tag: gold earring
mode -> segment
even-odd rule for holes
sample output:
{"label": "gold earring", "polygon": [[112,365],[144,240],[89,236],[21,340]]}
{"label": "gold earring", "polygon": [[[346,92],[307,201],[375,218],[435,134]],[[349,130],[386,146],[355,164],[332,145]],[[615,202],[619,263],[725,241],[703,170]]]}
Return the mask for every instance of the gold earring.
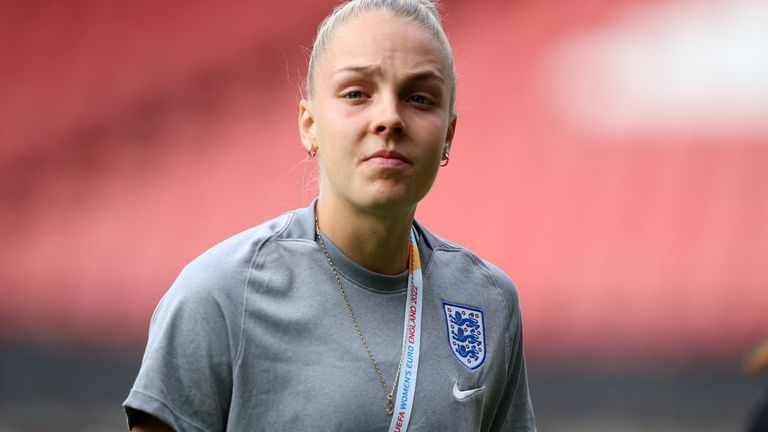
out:
{"label": "gold earring", "polygon": [[317,149],[315,145],[311,145],[307,150],[307,153],[310,158],[314,158],[315,157],[317,153]]}
{"label": "gold earring", "polygon": [[447,152],[444,152],[441,161],[440,166],[443,167],[447,166],[449,162],[449,156]]}

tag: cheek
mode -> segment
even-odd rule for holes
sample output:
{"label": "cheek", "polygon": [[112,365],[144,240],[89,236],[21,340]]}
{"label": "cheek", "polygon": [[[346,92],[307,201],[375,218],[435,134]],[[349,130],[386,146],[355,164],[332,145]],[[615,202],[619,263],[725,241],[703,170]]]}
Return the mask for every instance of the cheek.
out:
{"label": "cheek", "polygon": [[325,174],[337,178],[344,175],[346,168],[349,164],[350,150],[348,143],[350,141],[349,132],[350,127],[345,127],[345,122],[328,115],[327,110],[324,115],[317,123],[317,140],[319,148],[320,162],[322,170]]}
{"label": "cheek", "polygon": [[341,104],[331,102],[323,105],[322,114],[318,117],[317,128],[321,135],[334,140],[346,136],[354,135],[354,126],[361,121],[360,112],[353,107],[344,106]]}
{"label": "cheek", "polygon": [[441,153],[447,137],[448,127],[448,121],[442,116],[431,116],[422,119],[421,121],[414,125],[412,133],[418,136],[421,141],[428,142]]}

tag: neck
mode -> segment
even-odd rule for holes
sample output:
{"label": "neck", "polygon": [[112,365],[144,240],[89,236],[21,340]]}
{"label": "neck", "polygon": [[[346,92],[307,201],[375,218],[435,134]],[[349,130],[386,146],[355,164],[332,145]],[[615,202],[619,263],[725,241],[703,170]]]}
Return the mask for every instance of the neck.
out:
{"label": "neck", "polygon": [[383,274],[399,274],[407,268],[409,256],[410,230],[413,220],[415,207],[406,213],[382,215],[353,208],[352,206],[337,204],[321,197],[317,204],[316,209],[319,227],[323,234],[328,238],[347,256],[358,264],[372,271]]}

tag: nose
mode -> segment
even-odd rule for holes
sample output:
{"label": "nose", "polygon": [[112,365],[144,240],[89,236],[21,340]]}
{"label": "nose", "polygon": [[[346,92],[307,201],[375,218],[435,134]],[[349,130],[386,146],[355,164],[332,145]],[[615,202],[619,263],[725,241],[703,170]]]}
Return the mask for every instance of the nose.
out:
{"label": "nose", "polygon": [[379,135],[383,135],[402,136],[405,132],[405,126],[399,110],[397,98],[381,98],[375,112],[375,116],[371,125],[372,133]]}

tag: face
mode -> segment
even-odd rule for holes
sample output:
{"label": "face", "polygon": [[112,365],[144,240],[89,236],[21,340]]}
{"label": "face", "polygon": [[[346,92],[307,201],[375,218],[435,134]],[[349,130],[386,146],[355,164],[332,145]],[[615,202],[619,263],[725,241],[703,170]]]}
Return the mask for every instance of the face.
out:
{"label": "face", "polygon": [[302,140],[306,148],[317,148],[321,169],[321,200],[330,200],[366,211],[380,213],[411,212],[429,190],[436,176],[443,153],[449,150],[456,122],[450,111],[449,102],[448,63],[438,41],[418,24],[383,12],[371,12],[352,19],[335,30],[315,70],[313,94],[310,101],[301,101],[299,121]]}

